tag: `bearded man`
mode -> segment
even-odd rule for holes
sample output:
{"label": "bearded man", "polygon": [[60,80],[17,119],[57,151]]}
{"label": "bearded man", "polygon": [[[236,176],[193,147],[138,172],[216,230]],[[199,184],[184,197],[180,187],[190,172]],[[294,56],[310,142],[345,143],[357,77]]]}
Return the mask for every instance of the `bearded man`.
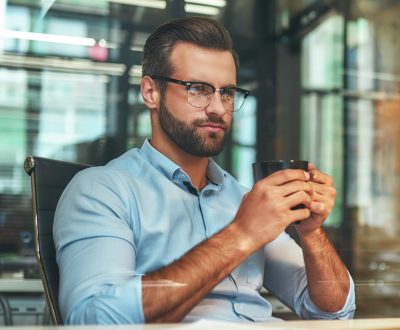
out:
{"label": "bearded man", "polygon": [[[191,321],[205,318],[241,322],[262,322],[274,320],[271,304],[259,293],[264,286],[303,319],[345,319],[353,317],[355,306],[353,281],[325,234],[321,226],[332,210],[336,198],[332,178],[311,165],[308,172],[290,169],[277,172],[257,182],[251,190],[244,188],[232,176],[217,165],[211,157],[221,152],[232,124],[233,112],[240,110],[249,92],[235,85],[239,65],[229,34],[221,24],[211,19],[192,17],[171,21],[157,28],[148,38],[144,48],[143,75],[141,84],[142,96],[151,116],[152,136],[139,148],[134,148],[103,166],[90,168],[78,173],[64,192],[56,212],[54,236],[60,273],[60,290],[59,303],[64,324],[120,324]],[[295,224],[301,243],[301,248],[285,233],[285,227]],[[297,204],[304,204],[304,209],[294,209]]]}

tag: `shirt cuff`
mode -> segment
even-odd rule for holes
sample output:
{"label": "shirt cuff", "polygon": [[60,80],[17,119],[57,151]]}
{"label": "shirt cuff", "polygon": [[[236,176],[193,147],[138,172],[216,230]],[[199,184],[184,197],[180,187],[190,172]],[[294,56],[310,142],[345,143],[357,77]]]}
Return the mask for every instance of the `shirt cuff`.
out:
{"label": "shirt cuff", "polygon": [[68,316],[65,321],[65,324],[127,324],[144,323],[144,317],[142,305],[142,275],[136,275],[125,282],[113,285],[86,299],[86,301],[78,305]]}
{"label": "shirt cuff", "polygon": [[337,319],[342,320],[354,318],[355,308],[356,310],[355,297],[355,287],[354,282],[350,274],[348,273],[349,280],[350,284],[349,291],[347,297],[346,302],[342,309],[336,312],[327,312],[320,309],[313,303],[309,295],[308,291],[306,291],[306,295],[304,301],[304,306],[301,315],[302,319],[328,319],[326,320]]}
{"label": "shirt cuff", "polygon": [[124,319],[130,324],[135,323],[144,323],[144,315],[142,305],[142,275],[135,275],[135,277],[125,283],[118,285],[117,294],[112,298],[115,298],[111,305],[122,314]]}

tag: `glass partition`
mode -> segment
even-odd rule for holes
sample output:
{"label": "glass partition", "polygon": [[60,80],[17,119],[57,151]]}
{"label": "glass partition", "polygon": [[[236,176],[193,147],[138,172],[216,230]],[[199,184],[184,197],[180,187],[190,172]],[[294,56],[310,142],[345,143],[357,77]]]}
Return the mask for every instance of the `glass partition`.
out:
{"label": "glass partition", "polygon": [[[141,61],[144,42],[151,31],[160,24],[174,17],[201,15],[214,18],[224,23],[232,35],[235,49],[239,55],[241,68],[238,75],[238,85],[251,91],[243,109],[234,115],[234,124],[227,148],[216,160],[249,188],[252,184],[251,162],[268,147],[292,152],[299,140],[298,155],[309,160],[334,177],[338,193],[335,209],[324,225],[355,279],[358,306],[356,317],[397,317],[400,293],[397,276],[400,268],[398,235],[400,208],[397,200],[400,196],[399,142],[400,130],[400,63],[397,59],[400,48],[399,1],[385,0],[317,1],[312,0],[296,1],[287,0],[267,1],[250,0],[208,1],[182,0],[0,0],[0,296],[6,296],[14,312],[14,324],[30,324],[49,323],[33,251],[30,184],[22,165],[25,157],[29,154],[96,165],[105,163],[129,148],[139,146],[151,135],[150,119],[140,94]],[[0,326],[11,321],[0,308]],[[278,73],[284,71],[284,81],[277,81]],[[288,123],[293,114],[301,120]],[[288,102],[274,102],[277,95]],[[264,127],[269,131],[257,132],[257,127]],[[267,122],[259,126],[260,118]]]}
{"label": "glass partition", "polygon": [[302,120],[302,153],[335,177],[339,200],[327,225],[336,228],[333,239],[337,241],[338,250],[346,256],[356,283],[357,305],[356,317],[398,317],[400,313],[397,307],[400,302],[398,274],[400,267],[398,253],[400,246],[397,236],[399,229],[399,173],[400,95],[400,66],[397,60],[400,42],[400,27],[397,23],[400,4],[394,1],[378,1],[357,0],[349,3],[348,12],[339,12],[327,19],[305,37],[302,43],[302,85],[303,89]]}

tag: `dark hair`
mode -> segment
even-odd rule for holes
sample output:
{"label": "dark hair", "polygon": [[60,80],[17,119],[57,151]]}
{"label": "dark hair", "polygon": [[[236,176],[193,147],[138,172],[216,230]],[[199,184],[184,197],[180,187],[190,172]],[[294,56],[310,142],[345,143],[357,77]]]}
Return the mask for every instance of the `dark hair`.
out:
{"label": "dark hair", "polygon": [[[236,70],[238,70],[239,64],[238,58],[232,47],[232,40],[229,33],[222,24],[212,19],[200,17],[191,17],[187,18],[181,18],[172,20],[156,28],[146,41],[144,49],[142,68],[142,76],[149,75],[170,76],[174,70],[170,62],[171,53],[178,42],[188,42],[209,49],[231,52],[236,66]],[[158,81],[157,82],[162,91],[164,84]]]}

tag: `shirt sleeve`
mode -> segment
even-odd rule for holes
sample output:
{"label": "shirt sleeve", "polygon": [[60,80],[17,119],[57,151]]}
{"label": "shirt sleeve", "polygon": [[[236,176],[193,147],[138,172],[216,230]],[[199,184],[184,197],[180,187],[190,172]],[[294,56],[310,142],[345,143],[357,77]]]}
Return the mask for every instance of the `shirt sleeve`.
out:
{"label": "shirt sleeve", "polygon": [[341,310],[336,312],[326,312],[321,310],[312,302],[307,289],[307,280],[302,250],[292,238],[287,233],[282,233],[277,239],[265,246],[264,251],[266,260],[265,264],[264,281],[264,285],[268,291],[275,295],[276,297],[296,313],[301,319],[350,319],[354,317],[355,305],[355,300],[354,283],[349,273],[350,288],[345,304]]}
{"label": "shirt sleeve", "polygon": [[327,312],[320,309],[314,304],[309,296],[308,291],[306,291],[306,296],[304,300],[304,307],[302,310],[301,318],[306,319],[338,319],[342,320],[355,318],[354,317],[356,307],[355,302],[355,294],[354,283],[352,278],[349,273],[349,279],[350,285],[349,292],[347,297],[346,302],[342,309],[336,312]]}
{"label": "shirt sleeve", "polygon": [[134,236],[135,224],[130,222],[133,204],[123,182],[114,175],[111,181],[111,174],[92,168],[79,173],[71,182],[63,194],[57,207],[53,231],[60,274],[59,305],[64,324],[116,324],[143,323],[141,276],[135,269],[136,246]]}

